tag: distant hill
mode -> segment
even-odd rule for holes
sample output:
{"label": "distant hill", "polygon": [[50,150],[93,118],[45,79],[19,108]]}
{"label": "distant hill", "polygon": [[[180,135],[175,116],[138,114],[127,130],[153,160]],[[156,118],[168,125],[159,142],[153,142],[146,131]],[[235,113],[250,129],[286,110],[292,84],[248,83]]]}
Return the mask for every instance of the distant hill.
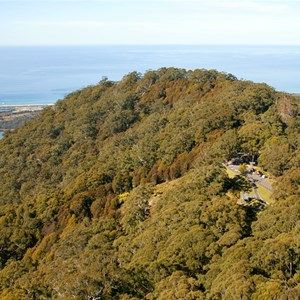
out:
{"label": "distant hill", "polygon": [[[300,224],[299,220],[300,168],[300,105],[297,97],[276,91],[267,85],[237,80],[233,75],[210,70],[189,71],[173,68],[163,68],[142,74],[134,72],[127,75],[118,83],[105,79],[95,85],[73,92],[54,106],[45,108],[39,116],[7,134],[0,142],[0,299],[300,299]],[[228,161],[237,158],[246,163],[254,162],[273,179],[273,204],[263,208],[255,205],[239,205],[240,192],[252,187],[244,176],[229,177],[224,166]]]}

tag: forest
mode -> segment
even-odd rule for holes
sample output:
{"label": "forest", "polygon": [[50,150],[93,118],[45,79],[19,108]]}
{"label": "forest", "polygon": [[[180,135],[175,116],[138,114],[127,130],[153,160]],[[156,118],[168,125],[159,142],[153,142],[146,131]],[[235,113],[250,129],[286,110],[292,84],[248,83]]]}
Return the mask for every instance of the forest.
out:
{"label": "forest", "polygon": [[[266,84],[237,79],[234,75],[205,69],[189,70],[173,68],[162,68],[142,74],[135,72],[129,73],[118,82],[104,78],[97,84],[71,93],[51,107],[47,107],[34,119],[11,131],[6,131],[0,145],[0,299],[6,300],[25,299],[123,299],[161,299],[300,299],[300,102],[298,96],[276,91]],[[253,161],[271,178],[273,187],[272,203],[262,207],[239,205],[240,192],[248,187],[243,176],[230,177],[224,165],[237,156],[247,162]]]}

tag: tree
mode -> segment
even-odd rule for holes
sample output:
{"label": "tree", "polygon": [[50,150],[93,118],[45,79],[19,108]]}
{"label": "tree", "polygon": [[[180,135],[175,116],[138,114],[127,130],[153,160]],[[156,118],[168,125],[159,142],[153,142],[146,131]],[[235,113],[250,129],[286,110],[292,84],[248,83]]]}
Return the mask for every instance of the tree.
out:
{"label": "tree", "polygon": [[247,164],[244,163],[240,165],[238,169],[239,172],[243,175],[245,175],[247,171]]}
{"label": "tree", "polygon": [[288,169],[288,164],[291,157],[291,153],[289,143],[285,137],[272,137],[265,143],[261,153],[258,160],[260,165],[274,175],[278,176],[282,175],[284,171]]}

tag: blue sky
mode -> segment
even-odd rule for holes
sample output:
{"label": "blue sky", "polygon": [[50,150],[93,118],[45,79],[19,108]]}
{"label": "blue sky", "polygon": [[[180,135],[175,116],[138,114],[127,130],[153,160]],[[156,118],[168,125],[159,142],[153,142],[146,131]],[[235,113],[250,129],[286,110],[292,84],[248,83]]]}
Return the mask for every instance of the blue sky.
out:
{"label": "blue sky", "polygon": [[33,1],[23,0],[0,0],[0,45],[62,45],[113,44],[231,44],[300,45],[300,0],[261,0],[102,0],[37,0]]}

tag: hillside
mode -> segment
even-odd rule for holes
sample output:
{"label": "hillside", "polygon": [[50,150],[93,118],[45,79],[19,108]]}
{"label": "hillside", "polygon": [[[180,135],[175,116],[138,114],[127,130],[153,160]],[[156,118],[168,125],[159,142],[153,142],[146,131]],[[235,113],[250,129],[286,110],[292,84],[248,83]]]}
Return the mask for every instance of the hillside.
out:
{"label": "hillside", "polygon": [[[105,80],[71,94],[51,107],[47,107],[37,118],[10,132],[0,142],[0,299],[260,299],[299,299],[300,295],[300,151],[300,102],[295,96],[277,92],[267,85],[238,80],[232,75],[210,70],[187,71],[182,69],[163,68],[143,75],[134,72],[127,75],[119,82]],[[272,205],[239,205],[240,192],[250,190],[248,179],[242,176],[228,176],[224,165],[236,157],[246,163],[254,162],[271,177],[273,186]]]}

